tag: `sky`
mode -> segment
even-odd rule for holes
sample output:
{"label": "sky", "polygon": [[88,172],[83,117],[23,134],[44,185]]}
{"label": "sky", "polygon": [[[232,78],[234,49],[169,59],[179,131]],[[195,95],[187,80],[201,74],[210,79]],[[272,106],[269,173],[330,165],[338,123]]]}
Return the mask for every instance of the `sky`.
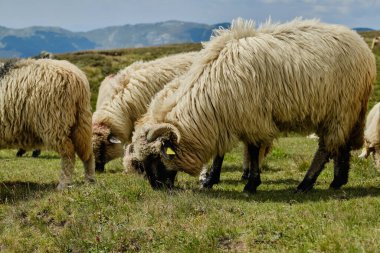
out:
{"label": "sky", "polygon": [[324,22],[342,24],[352,28],[357,27],[367,27],[380,30],[380,0],[0,0],[0,26],[11,28],[22,28],[32,26],[58,26],[73,31],[88,31],[92,29],[129,24],[146,23],[153,23],[171,20],[176,20],[210,24],[228,22],[237,17],[252,19],[259,23],[263,22],[270,17],[273,21],[284,22],[300,16],[307,18],[318,18]]}

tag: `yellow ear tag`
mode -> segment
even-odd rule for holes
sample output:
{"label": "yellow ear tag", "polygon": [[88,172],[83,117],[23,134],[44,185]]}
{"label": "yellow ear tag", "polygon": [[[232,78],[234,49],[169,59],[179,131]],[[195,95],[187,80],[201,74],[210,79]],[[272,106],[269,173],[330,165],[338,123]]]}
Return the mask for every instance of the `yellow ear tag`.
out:
{"label": "yellow ear tag", "polygon": [[169,146],[166,150],[166,154],[169,155],[175,155],[176,154],[173,149],[172,150]]}

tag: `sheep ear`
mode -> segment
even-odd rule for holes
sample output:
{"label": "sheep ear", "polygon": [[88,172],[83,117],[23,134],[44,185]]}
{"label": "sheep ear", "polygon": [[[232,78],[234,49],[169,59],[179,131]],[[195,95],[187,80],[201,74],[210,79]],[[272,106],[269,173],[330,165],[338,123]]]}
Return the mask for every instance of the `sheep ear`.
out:
{"label": "sheep ear", "polygon": [[174,143],[179,143],[180,138],[180,134],[178,130],[175,126],[172,125],[167,123],[162,123],[164,124],[159,124],[156,126],[150,129],[147,134],[147,140],[148,142],[152,142],[156,140],[159,138],[164,142],[168,141]]}
{"label": "sheep ear", "polygon": [[110,135],[108,139],[109,142],[115,144],[121,144],[122,143],[121,140],[116,137],[117,136]]}

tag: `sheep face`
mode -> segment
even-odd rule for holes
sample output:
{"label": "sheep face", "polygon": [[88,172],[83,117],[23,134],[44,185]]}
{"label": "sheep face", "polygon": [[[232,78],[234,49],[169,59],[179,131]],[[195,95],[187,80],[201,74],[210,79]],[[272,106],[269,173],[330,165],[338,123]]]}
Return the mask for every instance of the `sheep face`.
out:
{"label": "sheep face", "polygon": [[173,125],[162,123],[164,124],[157,124],[150,126],[146,126],[137,131],[134,136],[134,141],[127,147],[124,159],[124,165],[127,170],[131,169],[140,172],[145,172],[146,175],[153,189],[162,188],[173,188],[175,177],[178,170],[176,164],[180,156],[179,150],[177,146],[180,136],[178,131]]}
{"label": "sheep face", "polygon": [[142,174],[144,173],[144,169],[143,165],[134,155],[134,144],[130,144],[126,147],[125,152],[125,154],[123,160],[123,165],[125,169],[124,173],[135,172],[139,172],[137,173]]}
{"label": "sheep face", "polygon": [[105,164],[110,161],[123,155],[123,146],[120,140],[113,134],[111,132],[110,128],[106,126],[102,125],[94,125],[93,128],[92,142],[96,165],[96,171],[103,172],[105,168]]}
{"label": "sheep face", "polygon": [[380,37],[375,37],[372,41],[371,49],[380,48]]}

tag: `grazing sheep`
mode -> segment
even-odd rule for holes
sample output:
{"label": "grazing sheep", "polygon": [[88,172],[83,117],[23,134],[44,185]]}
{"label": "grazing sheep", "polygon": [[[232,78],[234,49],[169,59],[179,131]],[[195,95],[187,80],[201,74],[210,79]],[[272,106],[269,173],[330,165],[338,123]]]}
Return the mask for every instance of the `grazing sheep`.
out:
{"label": "grazing sheep", "polygon": [[380,170],[380,103],[377,103],[370,111],[368,114],[366,121],[366,127],[364,133],[364,147],[361,154],[360,153],[359,158],[366,158],[372,153],[376,165],[379,170]]}
{"label": "grazing sheep", "polygon": [[84,164],[86,180],[94,181],[94,161],[91,144],[91,121],[90,98],[90,89],[86,75],[70,62],[45,59],[36,60],[28,59],[27,60],[11,61],[7,62],[0,70],[0,148],[8,148],[21,147],[25,149],[44,147],[58,152],[61,156],[62,171],[58,189],[64,188],[72,182],[72,174],[74,169],[75,155],[76,152]]}
{"label": "grazing sheep", "polygon": [[372,42],[371,47],[372,50],[376,48],[379,48],[380,50],[380,36],[378,37],[373,38]]}
{"label": "grazing sheep", "polygon": [[243,191],[254,193],[261,182],[258,157],[261,145],[270,145],[281,131],[314,132],[319,136],[319,145],[309,169],[302,183],[298,186],[297,191],[308,191],[312,188],[318,176],[330,158],[334,158],[334,180],[329,187],[338,188],[347,183],[348,179],[350,150],[360,148],[363,143],[363,133],[366,108],[376,74],[375,59],[367,44],[356,32],[342,26],[325,24],[315,20],[304,20],[298,19],[282,24],[272,24],[268,22],[256,30],[253,21],[234,20],[230,29],[215,30],[215,35],[203,48],[187,73],[173,82],[181,83],[176,93],[160,103],[150,107],[148,114],[154,120],[148,120],[136,130],[133,139],[134,155],[142,164],[152,187],[169,186],[173,183],[171,179],[174,172],[182,171],[192,175],[199,174],[203,164],[216,154],[222,155],[232,148],[239,139],[247,143],[250,160],[250,168],[249,179]]}
{"label": "grazing sheep", "polygon": [[[224,155],[222,156],[216,155],[211,166],[210,173],[208,173],[208,166],[204,165],[201,173],[199,179],[203,187],[208,188],[212,188],[213,185],[219,183],[222,164],[223,163]],[[132,170],[140,173],[144,172],[142,166],[137,159],[133,156],[133,145],[128,145],[125,151],[123,162],[124,168],[127,173]],[[169,85],[167,85],[159,92],[157,94],[152,101],[150,107],[154,107],[154,106],[170,96],[178,89],[178,83],[174,82]],[[249,162],[248,157],[247,148],[246,145],[244,149],[243,171],[242,180],[248,179]],[[263,147],[260,151],[260,162],[262,162],[264,158],[270,151],[270,147]],[[139,125],[143,124],[145,120],[153,119],[153,117],[145,115],[139,120],[138,120],[136,124]]]}
{"label": "grazing sheep", "polygon": [[169,82],[176,77],[186,72],[190,66],[196,53],[192,52],[165,57],[149,62],[137,62],[122,70],[109,80],[117,89],[112,96],[99,106],[93,116],[93,135],[92,139],[97,171],[103,172],[105,164],[114,159],[123,155],[123,145],[130,142],[135,121],[146,111],[151,98]]}

